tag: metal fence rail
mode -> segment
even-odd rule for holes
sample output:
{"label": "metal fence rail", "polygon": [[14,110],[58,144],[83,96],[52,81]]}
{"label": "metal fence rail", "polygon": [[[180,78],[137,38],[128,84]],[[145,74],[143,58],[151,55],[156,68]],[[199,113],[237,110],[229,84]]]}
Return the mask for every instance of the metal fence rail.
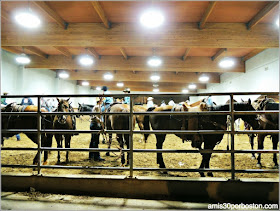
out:
{"label": "metal fence rail", "polygon": [[[9,150],[36,151],[40,152],[44,150],[53,151],[65,151],[88,152],[119,152],[118,149],[81,148],[55,148],[41,147],[41,133],[50,133],[54,134],[61,133],[100,133],[100,130],[57,130],[41,129],[41,122],[42,116],[53,115],[78,115],[92,115],[96,114],[100,115],[100,113],[88,112],[70,112],[72,113],[54,112],[48,113],[40,111],[40,102],[41,97],[119,97],[130,96],[130,113],[124,113],[114,112],[110,113],[102,113],[102,115],[129,115],[129,130],[105,130],[109,134],[114,133],[125,134],[129,134],[129,138],[130,148],[121,150],[124,152],[130,152],[129,162],[131,166],[127,167],[102,167],[80,166],[41,165],[41,153],[39,153],[39,160],[38,165],[16,165],[2,164],[2,167],[19,168],[36,168],[39,175],[42,169],[46,169],[50,168],[57,169],[79,169],[102,170],[111,170],[130,171],[130,177],[133,177],[133,171],[170,171],[193,172],[231,172],[231,179],[236,179],[235,174],[238,173],[279,173],[279,169],[270,169],[266,170],[260,169],[235,169],[235,154],[240,153],[279,153],[279,150],[234,150],[234,134],[279,134],[279,130],[268,130],[234,131],[234,115],[268,114],[279,113],[279,111],[234,111],[233,95],[275,95],[279,96],[279,92],[272,92],[244,93],[238,92],[234,93],[204,93],[188,94],[188,96],[204,96],[211,95],[222,96],[226,95],[230,96],[230,111],[224,111],[216,112],[212,111],[194,112],[133,112],[134,98],[140,96],[166,96],[183,95],[176,93],[146,94],[110,94],[98,95],[94,94],[88,95],[17,95],[4,96],[7,98],[37,97],[38,108],[37,113],[31,112],[4,112],[0,115],[32,115],[37,116],[38,129],[32,129],[2,130],[2,133],[15,133],[20,132],[37,133],[39,142],[37,148],[2,148],[3,151]],[[231,138],[231,150],[184,150],[162,149],[133,149],[133,134],[144,134],[149,134],[230,134]],[[133,153],[231,153],[231,169],[197,169],[175,168],[145,168],[133,167]],[[206,115],[231,115],[231,130],[225,130],[171,130],[165,131],[161,130],[147,131],[146,130],[138,131],[133,131],[133,122],[132,120],[134,115],[189,115],[187,116],[197,115],[201,116]]]}

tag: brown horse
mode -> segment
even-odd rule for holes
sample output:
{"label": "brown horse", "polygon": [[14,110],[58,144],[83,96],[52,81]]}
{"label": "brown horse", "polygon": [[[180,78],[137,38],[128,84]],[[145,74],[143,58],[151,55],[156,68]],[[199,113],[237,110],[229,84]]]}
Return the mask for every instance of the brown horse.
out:
{"label": "brown horse", "polygon": [[[67,115],[56,115],[54,118],[53,127],[54,129],[69,130],[75,130],[76,128],[75,116]],[[63,136],[65,139],[65,148],[70,148],[71,137],[75,134],[68,134],[70,133],[65,134],[61,133],[63,134],[55,134],[55,138],[57,142],[57,146],[58,148],[62,148],[62,146]],[[57,98],[58,104],[57,112],[66,112],[68,113],[73,112],[73,108],[71,106],[69,102],[70,97],[66,100]],[[69,162],[69,151],[67,151],[66,154],[66,162]],[[60,151],[58,151],[58,155],[57,160],[58,158],[58,163],[60,163]]]}
{"label": "brown horse", "polygon": [[[5,116],[3,115],[1,119],[1,128],[4,129],[36,129],[38,128],[37,121],[37,116],[31,115],[16,116],[16,115]],[[33,105],[24,106],[15,104],[16,103],[12,103],[0,110],[3,112],[36,112],[38,111],[38,107]],[[46,115],[42,115],[41,124],[41,128],[44,129],[52,129],[52,123],[53,121],[52,116]],[[41,136],[41,146],[44,147],[51,147],[52,143],[52,137],[53,135],[49,133],[42,133]],[[38,144],[38,138],[37,134],[33,133],[24,132],[29,139],[31,139],[34,143]],[[11,137],[17,134],[18,133],[2,133],[1,142],[3,146],[4,142],[4,137]],[[44,165],[47,164],[48,155],[48,151],[44,151]],[[38,164],[39,154],[37,151],[37,153],[33,160],[33,164]],[[48,112],[45,108],[41,108],[41,112]]]}
{"label": "brown horse", "polygon": [[[140,130],[144,130],[145,119],[145,115],[136,115],[136,121],[140,129]],[[133,108],[134,112],[146,112],[147,110],[147,108],[141,105],[134,105]],[[146,144],[149,134],[144,134],[144,140]]]}
{"label": "brown horse", "polygon": [[[115,114],[117,115],[110,115],[108,118],[109,125],[107,126],[113,130],[129,130],[129,115],[119,115]],[[122,112],[126,113],[130,112],[130,106],[126,104],[116,104],[112,105],[109,112]],[[129,134],[118,134],[117,132],[117,139],[122,149],[124,148],[124,144],[126,144],[127,148],[129,148]],[[125,159],[124,154],[122,154],[121,158],[121,162],[123,166],[125,163]],[[135,127],[135,115],[133,118],[133,124],[132,129],[136,128]],[[127,153],[127,164],[129,164],[129,153]]]}

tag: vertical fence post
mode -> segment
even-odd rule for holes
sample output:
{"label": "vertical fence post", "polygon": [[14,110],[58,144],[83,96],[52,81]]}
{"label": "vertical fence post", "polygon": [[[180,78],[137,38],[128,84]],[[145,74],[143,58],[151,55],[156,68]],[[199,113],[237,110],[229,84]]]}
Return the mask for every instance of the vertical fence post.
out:
{"label": "vertical fence post", "polygon": [[[231,134],[230,132],[231,136],[231,150],[232,150],[236,149],[234,147],[234,134],[235,136],[234,130],[235,132],[234,125],[234,101],[233,94],[230,94],[230,104],[231,120]],[[235,180],[235,156],[234,152],[231,152],[231,179],[234,180]]]}
{"label": "vertical fence post", "polygon": [[130,110],[129,127],[129,141],[130,151],[129,149],[130,153],[129,158],[130,172],[130,176],[132,179],[133,175],[133,128],[134,130],[133,125],[133,106],[134,100],[133,95],[132,97],[130,93]]}
{"label": "vertical fence post", "polygon": [[37,133],[38,149],[38,162],[37,166],[38,170],[38,175],[40,175],[41,171],[41,108],[40,110],[41,106],[41,102],[40,99],[41,99],[39,95],[37,98],[38,109],[37,112]]}

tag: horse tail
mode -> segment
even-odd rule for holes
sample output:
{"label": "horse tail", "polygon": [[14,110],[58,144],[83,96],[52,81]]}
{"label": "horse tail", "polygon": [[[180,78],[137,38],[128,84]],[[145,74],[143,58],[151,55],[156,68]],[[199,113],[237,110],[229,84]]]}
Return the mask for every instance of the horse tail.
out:
{"label": "horse tail", "polygon": [[[144,124],[143,122],[144,126],[144,130],[150,130],[150,122],[149,115],[145,115],[144,118]],[[155,108],[156,107],[151,107],[147,109],[147,112],[150,112],[154,110]],[[150,134],[144,134],[145,140],[145,142],[148,138]]]}

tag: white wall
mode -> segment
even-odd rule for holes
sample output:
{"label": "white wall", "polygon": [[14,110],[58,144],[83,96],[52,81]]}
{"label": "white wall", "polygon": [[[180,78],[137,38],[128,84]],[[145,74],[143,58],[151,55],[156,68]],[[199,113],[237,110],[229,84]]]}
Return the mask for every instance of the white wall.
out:
{"label": "white wall", "polygon": [[[245,66],[245,73],[225,73],[221,75],[221,82],[218,84],[208,84],[206,90],[199,90],[200,93],[228,92],[279,92],[279,49],[268,49],[246,61]],[[218,104],[222,104],[226,102],[230,97],[224,97],[212,96],[213,101],[214,101]],[[238,101],[242,99],[247,100],[248,98],[255,99],[260,95],[253,95],[251,96],[237,96],[234,98]],[[191,97],[191,102],[194,102],[202,98]]]}

